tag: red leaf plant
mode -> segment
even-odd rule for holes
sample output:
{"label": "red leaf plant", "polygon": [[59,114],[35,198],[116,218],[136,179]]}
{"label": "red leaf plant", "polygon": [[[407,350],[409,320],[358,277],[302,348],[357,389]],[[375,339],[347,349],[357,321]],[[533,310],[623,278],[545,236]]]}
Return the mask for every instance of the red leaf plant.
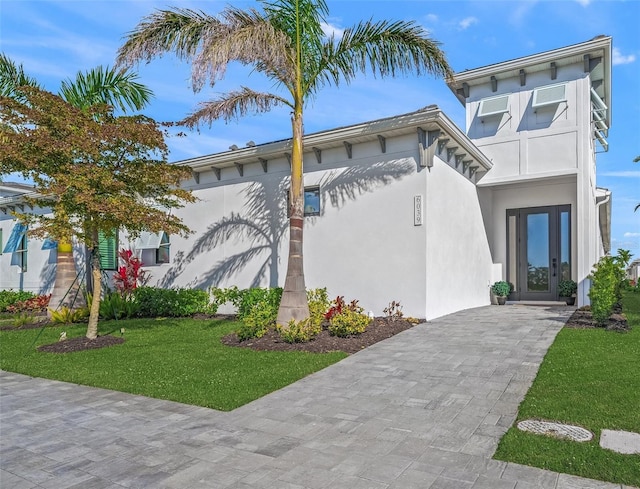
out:
{"label": "red leaf plant", "polygon": [[134,255],[132,250],[128,249],[123,249],[118,252],[119,260],[119,267],[113,278],[115,288],[124,296],[130,295],[137,287],[145,285],[150,279],[148,272],[143,269],[143,263],[139,258]]}

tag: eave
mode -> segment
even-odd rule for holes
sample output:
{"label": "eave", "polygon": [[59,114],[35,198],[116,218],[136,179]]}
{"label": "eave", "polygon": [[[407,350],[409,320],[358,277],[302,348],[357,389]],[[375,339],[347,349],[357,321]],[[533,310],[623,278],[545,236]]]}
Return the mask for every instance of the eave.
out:
{"label": "eave", "polygon": [[[467,164],[480,173],[488,171],[492,166],[491,162],[451,120],[435,104],[421,110],[401,115],[309,134],[304,137],[303,143],[305,152],[304,159],[320,160],[319,156],[323,150],[335,148],[345,148],[347,152],[346,157],[350,158],[351,148],[357,144],[375,141],[381,145],[381,152],[385,152],[384,141],[389,138],[410,134],[417,134],[419,139],[428,133],[435,135],[442,144],[439,149],[457,147],[456,151],[469,159]],[[218,171],[236,166],[240,169],[244,164],[260,163],[266,171],[268,161],[286,156],[290,159],[291,139],[278,141],[175,162],[177,165],[190,167],[196,175],[204,171]]]}
{"label": "eave", "polygon": [[[590,71],[592,85],[600,97],[607,104],[608,108],[605,121],[608,128],[611,124],[611,48],[612,38],[608,36],[598,36],[589,41],[520,58],[460,72],[455,74],[454,79],[446,82],[450,89],[462,104],[466,105],[465,90],[473,86],[495,83],[499,84],[500,80],[509,79],[536,72],[549,71],[551,84],[553,79],[553,71],[563,66],[584,63],[586,71]],[[588,60],[602,58],[602,64],[591,69]]]}

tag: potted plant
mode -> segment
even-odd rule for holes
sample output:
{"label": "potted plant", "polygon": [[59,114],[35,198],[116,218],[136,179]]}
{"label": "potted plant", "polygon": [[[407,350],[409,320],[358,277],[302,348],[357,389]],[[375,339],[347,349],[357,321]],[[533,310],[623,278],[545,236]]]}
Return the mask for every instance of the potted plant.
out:
{"label": "potted plant", "polygon": [[492,285],[491,290],[496,297],[497,301],[499,305],[504,305],[506,301],[506,297],[508,296],[511,291],[511,284],[505,281],[497,281]]}
{"label": "potted plant", "polygon": [[572,280],[563,280],[558,283],[558,294],[560,297],[564,297],[567,305],[575,305],[575,295],[577,291],[577,283]]}

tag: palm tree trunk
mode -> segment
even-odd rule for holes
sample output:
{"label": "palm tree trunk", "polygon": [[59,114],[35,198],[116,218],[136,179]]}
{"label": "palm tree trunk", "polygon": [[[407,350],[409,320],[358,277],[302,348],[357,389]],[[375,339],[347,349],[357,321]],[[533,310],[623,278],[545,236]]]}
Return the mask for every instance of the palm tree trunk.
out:
{"label": "palm tree trunk", "polygon": [[303,144],[302,105],[296,108],[292,117],[293,135],[293,142],[291,168],[290,209],[289,229],[290,227],[289,243],[288,264],[283,293],[277,317],[277,324],[285,328],[291,319],[298,321],[309,318],[309,312],[304,275],[303,260],[303,234],[304,212],[303,161]]}
{"label": "palm tree trunk", "polygon": [[84,305],[84,299],[79,292],[79,285],[77,282],[77,273],[71,244],[68,242],[60,241],[57,248],[56,265],[56,273],[53,291],[49,302],[48,315],[51,316],[51,312],[64,307],[72,308],[79,307]]}

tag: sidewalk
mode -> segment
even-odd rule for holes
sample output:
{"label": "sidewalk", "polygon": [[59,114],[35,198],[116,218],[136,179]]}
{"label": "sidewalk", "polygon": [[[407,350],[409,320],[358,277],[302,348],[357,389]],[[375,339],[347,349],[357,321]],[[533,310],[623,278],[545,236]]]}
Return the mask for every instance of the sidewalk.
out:
{"label": "sidewalk", "polygon": [[571,489],[582,488],[621,489],[620,485],[599,482],[490,459],[501,436],[514,421],[518,406],[535,376],[543,356],[570,313],[565,309],[522,306],[495,306],[464,311],[412,328],[270,395],[228,413],[122,393],[0,372],[0,488],[108,489],[125,488],[183,489],[230,488],[310,489],[333,488],[356,489],[410,488],[431,489]]}

